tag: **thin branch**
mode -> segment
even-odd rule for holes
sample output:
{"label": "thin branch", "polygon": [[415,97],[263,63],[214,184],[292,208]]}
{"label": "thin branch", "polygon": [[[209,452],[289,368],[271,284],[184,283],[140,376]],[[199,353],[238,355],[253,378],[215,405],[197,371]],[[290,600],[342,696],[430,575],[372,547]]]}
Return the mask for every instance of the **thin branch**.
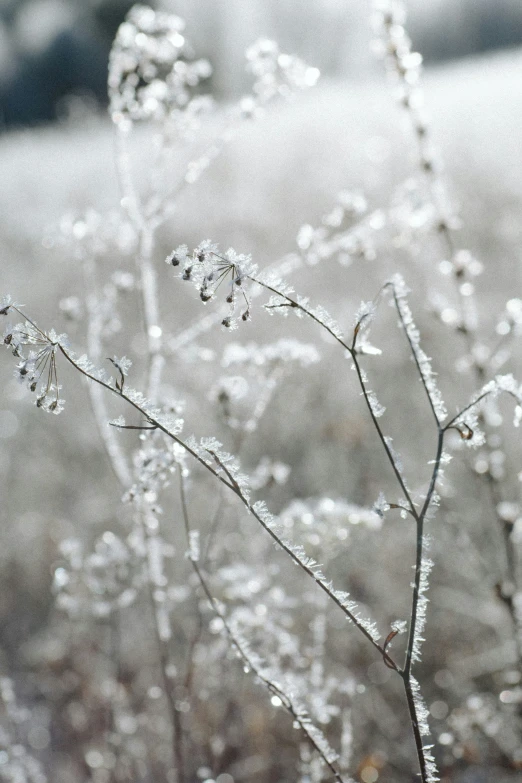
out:
{"label": "thin branch", "polygon": [[388,459],[410,509],[412,516],[417,520],[417,512],[414,504],[408,489],[396,463],[394,456],[386,440],[376,416],[373,410],[367,388],[364,382],[362,373],[358,359],[356,350],[345,342],[329,327],[304,305],[286,294],[256,278],[250,277],[251,280],[278,296],[288,301],[291,307],[298,309],[315,321],[318,325],[326,330],[351,356],[358,378],[364,398],[375,428]]}
{"label": "thin branch", "polygon": [[[382,656],[387,655],[381,646],[353,612],[347,608],[328,582],[313,566],[303,562],[293,549],[292,545],[283,540],[250,503],[238,488],[207,462],[185,442],[156,419],[154,415],[129,397],[127,392],[120,392],[106,382],[88,372],[78,365],[74,358],[63,346],[59,345],[60,351],[71,365],[83,375],[125,401],[145,417],[168,437],[180,445],[199,463],[225,486],[229,488],[242,502],[245,507],[272,538],[285,552],[330,598],[343,612],[346,616],[361,632]],[[390,662],[398,672],[398,666],[388,657]]]}
{"label": "thin branch", "polygon": [[[251,669],[272,695],[276,695],[302,731],[313,748],[319,755],[338,783],[344,783],[344,779],[335,767],[332,760],[327,756],[327,752],[318,742],[316,731],[311,731],[312,724],[308,715],[297,709],[291,699],[262,666],[260,662],[256,662],[246,648],[246,644],[239,639],[211,591],[209,586],[196,560],[190,557],[190,561],[202,588],[215,613],[221,620],[228,636],[232,644],[245,664]],[[190,547],[191,530],[188,512],[183,472],[180,466],[178,471],[182,512],[187,541]]]}

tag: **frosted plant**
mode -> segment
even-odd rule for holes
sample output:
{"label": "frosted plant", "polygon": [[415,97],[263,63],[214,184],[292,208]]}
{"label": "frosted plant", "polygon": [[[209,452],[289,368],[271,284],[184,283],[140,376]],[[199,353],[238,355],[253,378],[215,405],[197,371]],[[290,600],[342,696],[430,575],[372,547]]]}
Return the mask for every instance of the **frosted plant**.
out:
{"label": "frosted plant", "polygon": [[472,398],[469,404],[445,426],[458,430],[461,443],[480,449],[480,456],[475,462],[475,472],[483,479],[484,499],[491,505],[497,526],[502,532],[500,539],[504,552],[503,574],[496,584],[497,593],[510,612],[519,669],[522,661],[520,625],[516,610],[516,597],[520,591],[515,538],[512,534],[512,522],[503,517],[502,510],[510,506],[512,490],[506,480],[506,472],[496,467],[505,461],[502,441],[498,428],[503,418],[495,404],[495,398],[503,391],[515,399],[514,427],[520,423],[520,385],[510,376],[497,376],[498,371],[511,357],[511,343],[518,333],[520,301],[511,298],[498,318],[495,337],[488,346],[485,342],[476,296],[476,279],[484,271],[484,264],[469,250],[459,246],[460,219],[447,194],[441,175],[441,164],[433,143],[420,82],[422,57],[411,49],[411,42],[404,27],[406,16],[404,3],[386,2],[376,3],[375,26],[377,37],[374,50],[384,60],[399,103],[406,113],[415,141],[425,209],[429,216],[424,228],[436,233],[440,251],[438,269],[453,282],[457,305],[446,296],[433,297],[433,310],[444,324],[460,335],[466,351],[457,364],[458,371],[472,374],[475,385],[483,387]]}
{"label": "frosted plant", "polygon": [[[18,323],[12,327],[8,325],[5,329],[3,343],[11,350],[13,355],[20,360],[15,371],[15,375],[36,397],[35,403],[37,407],[52,413],[58,414],[63,410],[64,402],[60,395],[61,387],[59,383],[56,364],[56,352],[60,344],[67,345],[67,338],[65,334],[58,335],[53,329],[46,333],[40,329],[35,323],[26,319],[23,323]],[[2,299],[0,311],[4,316],[10,312],[22,314],[17,305],[7,296]]]}
{"label": "frosted plant", "polygon": [[[262,771],[248,765],[250,749],[240,743],[251,719],[257,743],[272,719],[284,726],[276,714],[261,721],[257,712],[235,724],[229,717],[248,701],[226,656],[238,657],[245,675],[262,685],[273,709],[284,708],[299,736],[292,744],[301,780],[376,781],[387,760],[377,753],[363,754],[358,747],[392,734],[394,715],[383,695],[387,675],[399,683],[423,783],[438,781],[423,677],[415,677],[428,630],[429,575],[436,560],[437,516],[454,442],[492,450],[482,432],[497,413],[493,405],[501,393],[515,401],[515,427],[522,417],[522,388],[512,375],[503,374],[508,340],[521,329],[520,299],[509,299],[497,325],[499,340],[485,355],[475,339],[476,316],[469,304],[481,263],[453,243],[454,218],[441,183],[418,93],[421,58],[411,50],[400,3],[383,3],[376,18],[380,52],[414,128],[427,193],[416,206],[417,191],[407,184],[397,190],[393,203],[371,210],[362,195],[343,190],[317,229],[306,223],[297,236],[297,252],[264,266],[249,255],[204,239],[194,250],[174,242],[166,261],[184,281],[193,282],[207,315],[173,337],[159,307],[157,236],[185,186],[194,184],[247,119],[257,117],[268,102],[314,85],[319,74],[296,57],[283,54],[275,43],[263,39],[247,51],[248,70],[254,77],[252,93],[226,112],[224,126],[204,153],[192,158],[172,184],[169,165],[183,146],[194,142],[213,101],[200,92],[211,72],[209,62],[194,57],[179,17],[136,5],[117,32],[109,69],[110,113],[116,129],[122,211],[102,216],[92,211],[63,219],[60,237],[82,269],[86,301],[66,296],[61,310],[72,322],[86,314],[87,355],[74,353],[64,335],[42,330],[8,296],[0,302],[0,315],[21,317],[22,322],[4,330],[4,342],[19,361],[15,373],[37,395],[37,406],[56,413],[63,407],[57,373],[65,365],[87,381],[96,424],[124,501],[117,534],[107,529],[88,546],[71,537],[62,542],[53,582],[55,604],[86,637],[111,632],[110,656],[99,645],[92,670],[110,659],[99,702],[109,713],[107,724],[82,752],[94,781],[158,779],[173,783],[233,775],[255,778]],[[300,317],[295,324],[274,320],[274,329],[317,330],[351,374],[399,495],[372,490],[373,508],[303,487],[292,497],[287,463],[257,452],[254,434],[269,420],[275,391],[294,367],[304,374],[320,359],[317,349],[286,335],[272,342],[226,343],[215,366],[216,349],[197,345],[199,338],[221,323],[215,340],[224,341],[235,326],[248,331],[267,314]],[[413,223],[442,237],[450,257],[440,262],[441,270],[455,278],[463,312],[455,318],[440,317],[466,338],[465,366],[474,370],[479,391],[449,415],[434,368],[441,363],[425,354],[403,277],[394,273],[373,298],[337,320],[288,279],[295,271],[320,265],[324,277],[333,258],[345,267],[376,258],[394,220],[413,245]],[[374,347],[369,338],[378,329],[382,302],[389,301],[426,399],[426,434],[436,436],[427,481],[420,483],[395,445],[402,439],[392,429],[393,406],[383,405],[374,389],[385,344]],[[400,615],[391,592],[373,607],[359,578],[367,563],[370,590],[377,586],[386,557],[373,569],[368,560],[382,545],[395,510],[401,525],[400,560],[405,559],[407,539],[415,552],[408,614]],[[135,176],[129,136],[150,125],[156,134],[147,187]],[[376,657],[369,669],[383,717],[357,717],[357,695],[365,690],[358,642]],[[520,539],[520,506],[499,495],[495,508],[504,528],[508,555]],[[414,774],[402,724],[390,743],[390,770],[401,761],[405,778]],[[499,587],[521,638],[521,602],[514,557],[510,556],[512,591]],[[122,347],[129,305],[143,314],[143,334]],[[209,362],[217,377],[195,393],[201,361]],[[155,650],[144,667],[134,646],[141,635]],[[452,715],[456,735],[470,733],[472,705],[460,722]],[[486,735],[498,713],[494,706],[475,721]],[[122,266],[105,279],[101,262],[116,254]],[[119,636],[133,625],[139,629],[125,651]],[[124,670],[123,652],[137,657],[133,677]],[[502,692],[506,703],[518,703],[520,696],[516,688]],[[288,563],[296,565],[294,590],[287,587]],[[218,437],[201,435],[215,415]],[[24,760],[25,780],[43,779]],[[163,376],[173,367],[177,387],[168,387]],[[77,674],[80,689],[93,690],[92,681]],[[177,386],[185,384],[186,405],[178,399]],[[188,289],[166,278],[165,287]]]}
{"label": "frosted plant", "polygon": [[[436,489],[439,471],[442,463],[444,438],[449,429],[458,427],[459,421],[488,394],[498,390],[506,390],[520,402],[518,388],[511,377],[504,377],[491,384],[444,427],[441,420],[445,410],[428,360],[419,348],[419,335],[413,323],[401,281],[396,280],[386,285],[393,293],[393,301],[436,422],[438,434],[437,451],[429,487],[419,509],[407,487],[389,438],[384,435],[378,421],[382,413],[367,385],[366,375],[360,366],[357,350],[357,339],[363,321],[373,309],[366,306],[359,312],[351,343],[344,342],[330,318],[317,308],[311,309],[303,297],[292,298],[283,284],[277,287],[255,280],[277,298],[278,308],[289,302],[333,336],[351,358],[371,417],[404,497],[405,506],[395,506],[409,512],[417,524],[417,553],[408,644],[403,668],[395,662],[388,651],[391,642],[404,628],[404,621],[395,621],[383,645],[376,624],[364,616],[346,591],[336,589],[313,557],[309,556],[301,544],[295,544],[286,538],[285,525],[270,513],[262,501],[250,502],[249,481],[234,458],[226,452],[215,438],[182,439],[180,423],[152,404],[143,394],[123,385],[123,369],[127,370],[127,363],[117,359],[110,360],[119,370],[120,378],[115,380],[96,370],[87,359],[77,357],[59,341],[56,346],[62,356],[84,376],[116,395],[141,414],[146,423],[145,428],[171,440],[176,450],[181,447],[237,497],[251,515],[283,550],[321,589],[380,653],[387,666],[397,672],[403,681],[412,722],[422,776],[425,781],[436,780],[435,769],[429,746],[424,745],[422,738],[427,734],[426,711],[420,696],[418,683],[412,676],[412,664],[419,660],[426,615],[428,576],[432,564],[426,555],[427,540],[424,525],[437,501]],[[156,502],[156,492],[145,479],[142,493],[132,492],[132,496],[144,518],[148,552],[149,582],[156,588],[162,587],[164,580],[160,550],[161,540],[156,538],[158,509],[150,505]],[[309,729],[305,714],[288,695],[285,704],[329,765],[333,759],[317,733]],[[159,640],[165,644],[171,637],[167,619],[161,607],[157,614]],[[379,527],[379,516],[374,512],[367,514],[352,510],[348,515],[375,520],[371,523]],[[189,531],[188,540],[193,564],[199,549],[193,534]],[[155,479],[165,474],[161,452],[159,466],[151,471]],[[466,429],[462,437],[469,440],[474,436],[468,424],[470,435]],[[120,420],[115,423],[120,429],[127,428]],[[149,456],[144,465],[155,464]]]}
{"label": "frosted plant", "polygon": [[226,301],[229,306],[228,314],[222,319],[222,325],[227,328],[236,328],[237,323],[234,317],[238,304],[242,307],[241,320],[246,322],[250,317],[250,300],[244,284],[257,273],[257,266],[252,264],[250,256],[236,253],[232,248],[222,254],[218,252],[218,246],[209,240],[205,240],[189,254],[186,245],[180,246],[167,257],[166,263],[175,266],[181,265],[181,276],[183,280],[192,281],[195,285],[203,302],[207,302],[216,296],[216,292],[223,285]]}

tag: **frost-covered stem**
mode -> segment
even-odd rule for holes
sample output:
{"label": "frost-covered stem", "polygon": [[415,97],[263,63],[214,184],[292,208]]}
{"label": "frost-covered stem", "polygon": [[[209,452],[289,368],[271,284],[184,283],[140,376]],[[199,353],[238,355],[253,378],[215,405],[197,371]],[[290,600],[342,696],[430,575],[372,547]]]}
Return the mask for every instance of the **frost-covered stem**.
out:
{"label": "frost-covered stem", "polygon": [[[183,737],[180,712],[176,709],[174,690],[174,683],[168,673],[169,657],[168,643],[162,637],[158,622],[156,599],[154,595],[155,590],[148,562],[146,558],[144,564],[146,575],[147,591],[152,613],[154,638],[156,644],[163,687],[163,691],[167,702],[169,716],[172,728],[172,749],[175,766],[176,783],[185,783],[184,768]],[[138,515],[140,527],[148,549],[151,545],[151,535],[140,509]]]}
{"label": "frost-covered stem", "polygon": [[250,276],[249,279],[276,295],[287,300],[289,304],[292,308],[298,309],[313,320],[321,327],[325,329],[351,356],[358,378],[364,398],[374,425],[392,468],[410,509],[412,515],[417,519],[417,512],[412,499],[398,468],[396,461],[386,440],[373,409],[370,399],[354,347],[350,346],[341,338],[326,324],[317,317],[313,312],[293,298],[275,288],[256,278]]}
{"label": "frost-covered stem", "polygon": [[[457,293],[460,302],[462,317],[461,331],[465,337],[470,355],[472,356],[473,340],[469,324],[466,319],[467,302],[460,289],[459,281],[461,276],[454,262],[456,254],[456,247],[453,236],[454,230],[446,215],[441,203],[441,181],[431,151],[431,130],[425,117],[420,114],[415,97],[420,93],[419,83],[422,58],[409,50],[409,42],[403,51],[394,39],[393,30],[398,27],[393,11],[383,13],[383,35],[389,60],[403,91],[400,102],[408,118],[415,141],[420,172],[426,181],[436,215],[436,230],[444,245],[444,249],[453,265],[453,277],[457,287]],[[418,64],[414,67],[416,78],[411,78],[408,56],[420,58]],[[405,38],[401,41],[404,45]]]}
{"label": "frost-covered stem", "polygon": [[[496,519],[497,525],[502,529],[502,544],[504,549],[506,569],[512,589],[517,587],[517,555],[511,534],[512,530],[510,523],[503,519],[499,514],[497,508],[505,500],[498,481],[489,471],[486,475],[487,487],[493,513]],[[522,664],[522,638],[516,608],[514,604],[512,592],[500,593],[508,611],[513,629],[519,665]],[[457,422],[470,408],[474,407],[481,401],[489,396],[492,392],[486,391],[460,411],[443,429],[447,430],[453,428],[459,429]],[[519,400],[510,390],[501,390],[514,398],[519,405]],[[492,450],[486,440],[486,448],[490,455]]]}
{"label": "frost-covered stem", "polygon": [[251,275],[247,275],[248,279],[276,295],[287,300],[289,306],[299,310],[316,322],[320,326],[326,330],[348,353],[353,356],[353,349],[339,337],[328,325],[323,322],[309,309],[287,294],[280,291],[276,288],[261,280]]}
{"label": "frost-covered stem", "polygon": [[424,525],[425,517],[433,496],[438,476],[443,448],[444,436],[444,431],[439,428],[437,450],[433,472],[431,478],[429,488],[422,509],[417,518],[416,560],[415,571],[414,584],[412,596],[411,617],[408,643],[403,670],[404,677],[409,679],[413,660],[413,651],[416,638],[416,631],[420,594],[420,587],[422,571],[422,562],[424,543]]}
{"label": "frost-covered stem", "polygon": [[240,490],[217,470],[210,465],[193,449],[185,442],[167,428],[142,406],[130,398],[125,391],[121,391],[93,375],[78,365],[73,356],[63,346],[59,344],[60,351],[71,365],[84,376],[90,379],[129,404],[154,426],[185,449],[191,456],[224,485],[234,492],[249,512],[265,530],[279,547],[318,585],[343,612],[348,619],[355,625],[393,669],[398,670],[397,665],[382,646],[375,640],[370,632],[354,613],[347,608],[327,581],[317,575],[312,566],[308,565],[292,550],[292,546],[284,541],[268,524],[250,503]]}
{"label": "frost-covered stem", "polygon": [[444,431],[439,425],[437,449],[434,466],[427,494],[422,508],[416,520],[417,526],[415,574],[412,595],[409,635],[404,665],[401,674],[404,684],[410,717],[423,783],[429,783],[433,778],[429,772],[429,760],[426,755],[427,750],[423,744],[420,726],[421,719],[418,711],[423,707],[415,696],[412,684],[413,680],[411,672],[415,645],[420,641],[418,624],[420,619],[419,612],[419,604],[421,597],[421,583],[423,570],[424,534],[424,521],[434,494],[440,466],[444,440]]}
{"label": "frost-covered stem", "polygon": [[129,131],[118,127],[116,133],[116,143],[117,147],[116,164],[123,204],[134,226],[138,236],[138,248],[136,263],[140,281],[148,364],[147,369],[147,393],[152,400],[156,400],[164,361],[162,355],[162,331],[160,325],[157,289],[157,276],[152,261],[154,245],[154,228],[151,222],[147,219],[141,206],[140,199],[133,182],[131,162],[128,146]]}
{"label": "frost-covered stem", "polygon": [[[131,473],[126,456],[113,429],[106,426],[109,418],[105,402],[105,397],[100,387],[94,384],[88,384],[88,391],[95,423],[112,468],[123,489],[127,489],[131,483]],[[87,320],[87,344],[89,353],[95,362],[101,362],[101,349],[100,320],[96,305],[97,298],[96,294],[95,263],[93,259],[84,261],[83,268],[86,289],[90,292],[86,298]]]}
{"label": "frost-covered stem", "polygon": [[394,456],[387,442],[373,409],[368,392],[356,354],[354,352],[352,355],[354,365],[366,404],[376,431],[390,463],[397,480],[409,506],[409,511],[416,521],[418,520],[418,513],[400,472]]}
{"label": "frost-covered stem", "polygon": [[413,341],[404,318],[404,314],[401,305],[397,292],[396,286],[391,282],[384,285],[392,290],[393,299],[396,310],[410,348],[411,353],[419,375],[438,429],[440,428],[440,421],[428,384],[427,379],[421,366],[418,353],[418,347]]}
{"label": "frost-covered stem", "polygon": [[151,259],[154,245],[154,235],[150,227],[144,223],[141,232],[139,254],[137,261],[140,274],[140,281],[142,297],[144,322],[147,344],[147,356],[148,360],[147,377],[147,396],[154,402],[157,398],[164,361],[162,354],[162,329],[160,325],[157,288],[157,274]]}
{"label": "frost-covered stem", "polygon": [[487,477],[488,486],[493,512],[502,530],[502,538],[505,550],[506,566],[511,588],[509,592],[503,591],[500,585],[500,595],[507,608],[511,621],[517,654],[519,666],[522,670],[522,631],[519,613],[515,605],[513,598],[518,585],[517,570],[518,553],[512,537],[512,525],[500,517],[497,511],[498,506],[504,499],[497,480],[488,472]]}
{"label": "frost-covered stem", "polygon": [[[345,783],[343,778],[316,739],[310,719],[304,716],[300,711],[296,709],[291,699],[273,679],[269,677],[267,672],[253,660],[253,656],[249,654],[245,644],[235,633],[216,599],[213,595],[196,559],[189,557],[192,566],[197,576],[201,586],[213,610],[221,620],[232,645],[245,665],[254,672],[256,676],[265,686],[271,694],[278,697],[283,705],[305,736],[312,747],[319,755],[332,774],[333,778],[340,783]],[[190,547],[191,529],[186,498],[185,483],[181,465],[179,469],[181,506],[188,547]]]}
{"label": "frost-covered stem", "polygon": [[[402,57],[400,49],[394,44],[392,32],[396,20],[393,13],[384,13],[383,22],[384,37],[388,44],[387,51],[394,69],[403,89],[402,104],[408,116],[415,139],[418,155],[419,166],[426,179],[432,203],[436,213],[436,229],[443,252],[452,263],[452,276],[460,308],[460,325],[458,330],[464,338],[471,365],[471,369],[479,386],[483,383],[486,373],[484,365],[478,360],[476,349],[477,342],[475,337],[477,326],[469,316],[477,310],[475,305],[473,291],[464,296],[461,285],[465,280],[465,269],[461,268],[457,262],[458,247],[455,241],[455,230],[452,224],[441,204],[442,182],[429,150],[431,132],[429,126],[419,113],[415,106],[414,91],[418,89],[412,80],[408,80],[408,67]],[[508,577],[513,586],[517,585],[517,574],[514,565],[516,554],[512,538],[506,529],[506,522],[498,515],[497,507],[506,498],[500,488],[498,479],[488,472],[484,477],[487,482],[488,491],[497,523],[503,530],[503,541]],[[522,663],[522,647],[514,605],[510,595],[505,595],[504,599],[510,614],[517,641],[519,663]],[[489,353],[489,361],[493,358],[498,350],[498,345]],[[485,446],[489,457],[494,449],[486,442]],[[498,342],[502,344],[504,337]]]}
{"label": "frost-covered stem", "polygon": [[429,780],[427,766],[427,761],[425,755],[425,751],[419,725],[419,721],[417,713],[417,707],[413,693],[410,680],[403,671],[402,675],[406,696],[409,714],[413,732],[422,783],[428,783]]}

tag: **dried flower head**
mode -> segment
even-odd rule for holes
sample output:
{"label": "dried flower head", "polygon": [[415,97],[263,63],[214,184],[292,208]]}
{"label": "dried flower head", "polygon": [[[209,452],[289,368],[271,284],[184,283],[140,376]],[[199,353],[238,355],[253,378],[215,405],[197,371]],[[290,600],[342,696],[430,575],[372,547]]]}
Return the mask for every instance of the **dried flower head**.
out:
{"label": "dried flower head", "polygon": [[[25,384],[32,393],[36,393],[36,406],[45,410],[57,414],[62,411],[64,402],[59,393],[61,388],[58,379],[56,361],[56,353],[60,345],[67,345],[66,335],[57,335],[53,328],[48,334],[42,330],[33,321],[27,320],[12,327],[8,325],[4,331],[3,342],[12,352],[14,356],[20,360],[16,368],[15,375],[19,381]],[[10,297],[3,297],[0,312],[6,315],[10,310],[14,310],[25,318]],[[26,346],[31,346],[29,352],[25,351]]]}
{"label": "dried flower head", "polygon": [[240,317],[243,321],[250,320],[250,299],[247,286],[248,282],[257,271],[257,266],[253,264],[250,255],[238,254],[232,247],[223,253],[218,252],[220,247],[209,240],[204,240],[190,254],[186,245],[179,246],[166,259],[167,264],[181,267],[180,277],[184,280],[193,282],[199,292],[200,298],[205,303],[215,297],[218,290],[224,285],[225,300],[229,310],[221,322],[224,327],[233,329],[237,327],[237,311],[241,306]]}

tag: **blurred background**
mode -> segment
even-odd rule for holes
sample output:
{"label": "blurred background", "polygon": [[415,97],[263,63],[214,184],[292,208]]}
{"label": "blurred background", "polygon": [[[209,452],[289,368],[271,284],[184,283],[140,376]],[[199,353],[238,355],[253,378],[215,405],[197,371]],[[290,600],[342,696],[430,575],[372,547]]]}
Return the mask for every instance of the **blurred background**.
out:
{"label": "blurred background", "polygon": [[[117,27],[132,4],[129,0],[0,0],[0,129],[51,121],[67,111],[67,97],[78,96],[95,106],[106,106],[106,77],[108,54]],[[299,51],[301,57],[314,63],[326,78],[366,79],[371,71],[367,42],[369,28],[362,22],[368,5],[364,0],[319,0],[304,8],[291,0],[165,0],[152,4],[180,15],[187,21],[193,43],[199,55],[209,57],[214,66],[213,94],[225,98],[236,97],[245,85],[242,66],[242,51],[259,36],[277,39],[284,51]],[[489,51],[519,46],[522,42],[522,7],[518,0],[409,0],[409,32],[417,50],[422,52],[427,63],[452,60]]]}

